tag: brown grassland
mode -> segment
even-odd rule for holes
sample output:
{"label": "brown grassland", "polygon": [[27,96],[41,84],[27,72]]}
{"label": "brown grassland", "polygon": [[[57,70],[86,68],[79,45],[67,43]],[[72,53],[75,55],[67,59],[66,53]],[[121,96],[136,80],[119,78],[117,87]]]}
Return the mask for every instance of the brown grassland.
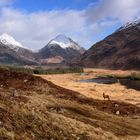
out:
{"label": "brown grassland", "polygon": [[125,102],[137,105],[138,106],[140,106],[140,91],[139,91],[132,89],[128,89],[124,86],[118,83],[114,84],[107,84],[89,83],[81,83],[77,81],[84,80],[94,78],[98,76],[112,75],[121,76],[123,77],[131,75],[131,73],[135,72],[139,72],[137,71],[131,71],[113,70],[95,69],[85,69],[84,72],[88,74],[83,75],[79,74],[68,74],[46,75],[42,75],[41,77],[50,81],[51,81],[57,85],[69,89],[79,92],[83,95],[90,98],[99,99],[103,100],[103,95],[102,97],[103,92],[109,95],[112,100],[122,101]]}
{"label": "brown grassland", "polygon": [[[0,70],[0,139],[3,140],[140,140],[140,117],[139,119],[140,112],[139,104],[138,104],[140,96],[139,93],[133,90],[129,90],[124,87],[120,85],[107,85],[89,84],[79,83],[75,81],[82,79],[86,79],[92,76],[92,75],[101,74],[103,70],[93,71],[89,71],[89,75],[82,76],[78,74],[52,75],[45,75],[40,77],[21,73],[7,71],[5,70]],[[111,97],[111,101],[104,101],[102,97],[102,92],[107,90],[107,94]],[[120,111],[117,116],[116,111]],[[56,84],[54,84],[48,81],[52,81]]]}

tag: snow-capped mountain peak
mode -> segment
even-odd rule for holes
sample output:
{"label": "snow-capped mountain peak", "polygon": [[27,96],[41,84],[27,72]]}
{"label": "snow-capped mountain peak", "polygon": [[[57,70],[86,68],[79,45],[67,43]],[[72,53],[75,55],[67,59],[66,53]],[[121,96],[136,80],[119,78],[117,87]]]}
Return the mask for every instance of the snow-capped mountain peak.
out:
{"label": "snow-capped mountain peak", "polygon": [[19,48],[24,48],[22,44],[15,40],[13,37],[6,33],[2,33],[4,34],[0,35],[0,43],[1,43],[10,47],[12,49],[17,48],[21,47]]}
{"label": "snow-capped mountain peak", "polygon": [[69,43],[70,43],[70,39],[64,35],[60,34],[59,36],[58,34],[54,40],[58,42],[62,42],[66,44]]}
{"label": "snow-capped mountain peak", "polygon": [[55,36],[57,37],[53,39],[49,42],[48,46],[50,46],[50,47],[56,44],[60,46],[60,47],[64,49],[68,48],[72,48],[76,50],[80,50],[81,48],[79,45],[70,38],[64,35],[59,34],[61,35]]}
{"label": "snow-capped mountain peak", "polygon": [[140,19],[139,19],[137,20],[136,20],[132,22],[128,22],[119,29],[119,31],[123,30],[124,29],[131,28],[129,27],[135,26],[140,23]]}

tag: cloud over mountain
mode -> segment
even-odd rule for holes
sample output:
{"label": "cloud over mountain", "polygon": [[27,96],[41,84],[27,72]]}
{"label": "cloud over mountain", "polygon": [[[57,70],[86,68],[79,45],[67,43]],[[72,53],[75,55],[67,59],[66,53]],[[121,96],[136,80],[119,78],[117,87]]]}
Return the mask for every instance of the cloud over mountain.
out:
{"label": "cloud over mountain", "polygon": [[24,9],[13,8],[13,5],[7,6],[15,0],[0,0],[0,6],[1,4],[0,13],[0,33],[6,32],[10,34],[21,42],[26,46],[32,49],[36,50],[40,48],[46,44],[50,39],[55,37],[58,34],[65,34],[75,39],[78,43],[84,47],[89,47],[95,42],[99,40],[109,34],[106,30],[107,28],[111,32],[116,28],[113,26],[120,26],[116,24],[121,24],[130,20],[138,18],[140,10],[139,3],[138,5],[139,0],[114,0],[116,1],[108,0],[101,0],[95,3],[91,3],[87,8],[82,10],[64,9],[57,9],[53,10],[39,11],[29,12]]}

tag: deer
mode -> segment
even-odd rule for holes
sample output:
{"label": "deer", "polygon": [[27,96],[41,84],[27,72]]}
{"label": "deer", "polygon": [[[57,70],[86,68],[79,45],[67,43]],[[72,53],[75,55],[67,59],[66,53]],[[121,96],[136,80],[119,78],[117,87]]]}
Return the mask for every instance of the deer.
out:
{"label": "deer", "polygon": [[110,99],[109,95],[105,95],[104,91],[103,93],[103,97],[105,101],[106,97],[109,101]]}

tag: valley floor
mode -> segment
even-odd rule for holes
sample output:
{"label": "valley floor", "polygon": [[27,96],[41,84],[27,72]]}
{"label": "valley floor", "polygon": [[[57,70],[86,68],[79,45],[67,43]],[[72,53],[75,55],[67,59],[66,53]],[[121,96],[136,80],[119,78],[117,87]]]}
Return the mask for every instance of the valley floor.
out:
{"label": "valley floor", "polygon": [[103,95],[102,97],[103,92],[104,92],[110,96],[111,100],[123,101],[124,102],[130,103],[135,105],[140,106],[140,91],[139,91],[132,89],[128,89],[124,86],[118,83],[114,84],[107,84],[89,83],[82,83],[77,81],[84,80],[94,78],[97,76],[112,75],[120,75],[125,76],[130,75],[133,71],[112,70],[96,69],[84,69],[85,74],[64,74],[46,75],[41,75],[41,77],[50,81],[51,81],[57,85],[69,89],[79,92],[85,96],[96,99],[100,99],[103,100]]}

